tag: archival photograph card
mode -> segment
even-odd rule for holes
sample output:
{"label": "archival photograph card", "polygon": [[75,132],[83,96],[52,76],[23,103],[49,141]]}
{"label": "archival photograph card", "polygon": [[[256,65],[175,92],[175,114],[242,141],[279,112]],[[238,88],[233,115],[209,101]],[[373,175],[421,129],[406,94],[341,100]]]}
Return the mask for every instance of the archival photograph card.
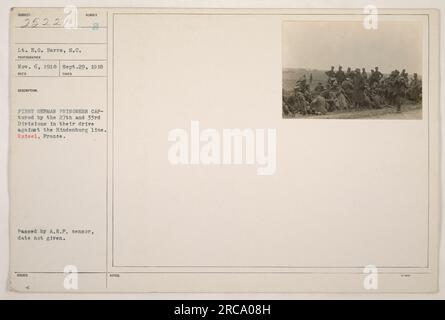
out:
{"label": "archival photograph card", "polygon": [[11,258],[9,283],[11,291],[26,292],[225,292],[244,293],[267,292],[436,292],[438,279],[439,202],[439,16],[437,10],[425,9],[168,9],[67,7],[63,8],[13,8],[10,13],[10,139],[9,173]]}

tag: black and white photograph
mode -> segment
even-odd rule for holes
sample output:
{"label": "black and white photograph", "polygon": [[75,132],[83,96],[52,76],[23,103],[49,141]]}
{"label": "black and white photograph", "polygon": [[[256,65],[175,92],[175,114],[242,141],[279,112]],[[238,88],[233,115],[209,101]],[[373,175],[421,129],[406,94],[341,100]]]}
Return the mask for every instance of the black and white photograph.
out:
{"label": "black and white photograph", "polygon": [[423,46],[422,25],[414,21],[380,21],[374,28],[367,28],[362,20],[352,21],[285,21],[282,25],[282,114],[285,119],[304,118],[347,119],[422,119],[422,77],[423,63],[422,56]]}
{"label": "black and white photograph", "polygon": [[[288,319],[302,308],[292,300],[382,300],[445,299],[445,221],[442,217],[445,197],[442,150],[445,146],[444,114],[440,104],[445,100],[443,35],[445,31],[445,0],[309,1],[187,1],[187,5],[178,1],[117,0],[107,5],[97,1],[41,1],[5,0],[0,2],[0,42],[4,48],[0,64],[0,161],[3,180],[0,186],[0,300],[155,300],[144,312],[150,319],[239,319]],[[366,306],[366,313],[379,309]]]}

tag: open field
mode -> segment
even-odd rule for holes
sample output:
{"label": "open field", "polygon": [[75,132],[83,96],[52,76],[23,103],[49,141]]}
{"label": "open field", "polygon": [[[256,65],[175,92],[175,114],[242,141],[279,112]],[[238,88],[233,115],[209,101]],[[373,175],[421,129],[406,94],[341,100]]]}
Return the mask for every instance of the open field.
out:
{"label": "open field", "polygon": [[393,120],[402,119],[422,119],[422,108],[421,104],[406,104],[402,106],[402,111],[398,113],[395,107],[385,107],[381,109],[368,109],[349,111],[338,111],[330,112],[324,115],[306,115],[298,114],[294,117],[290,117],[286,116],[283,118],[296,119],[365,119],[369,118],[374,119],[395,119]]}

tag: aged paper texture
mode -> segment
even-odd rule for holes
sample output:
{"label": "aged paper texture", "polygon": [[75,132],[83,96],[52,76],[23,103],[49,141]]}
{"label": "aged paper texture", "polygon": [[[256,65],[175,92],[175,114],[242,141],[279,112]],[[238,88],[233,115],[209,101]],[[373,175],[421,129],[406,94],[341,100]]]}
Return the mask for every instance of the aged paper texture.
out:
{"label": "aged paper texture", "polygon": [[289,9],[145,9],[68,7],[64,8],[14,8],[10,14],[10,158],[11,248],[10,289],[23,292],[436,292],[438,269],[439,173],[439,16],[436,10],[381,10],[371,17],[361,10]]}

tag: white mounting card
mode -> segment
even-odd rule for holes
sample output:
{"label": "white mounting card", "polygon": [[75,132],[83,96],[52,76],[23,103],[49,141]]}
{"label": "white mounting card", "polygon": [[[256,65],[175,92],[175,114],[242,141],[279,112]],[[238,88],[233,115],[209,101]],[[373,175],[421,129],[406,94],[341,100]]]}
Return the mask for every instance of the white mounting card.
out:
{"label": "white mounting card", "polygon": [[63,8],[13,8],[10,13],[10,161],[9,168],[11,261],[10,290],[32,292],[435,292],[438,280],[439,195],[439,11],[428,9],[379,9],[367,11],[352,9],[168,9],[67,7]]}

